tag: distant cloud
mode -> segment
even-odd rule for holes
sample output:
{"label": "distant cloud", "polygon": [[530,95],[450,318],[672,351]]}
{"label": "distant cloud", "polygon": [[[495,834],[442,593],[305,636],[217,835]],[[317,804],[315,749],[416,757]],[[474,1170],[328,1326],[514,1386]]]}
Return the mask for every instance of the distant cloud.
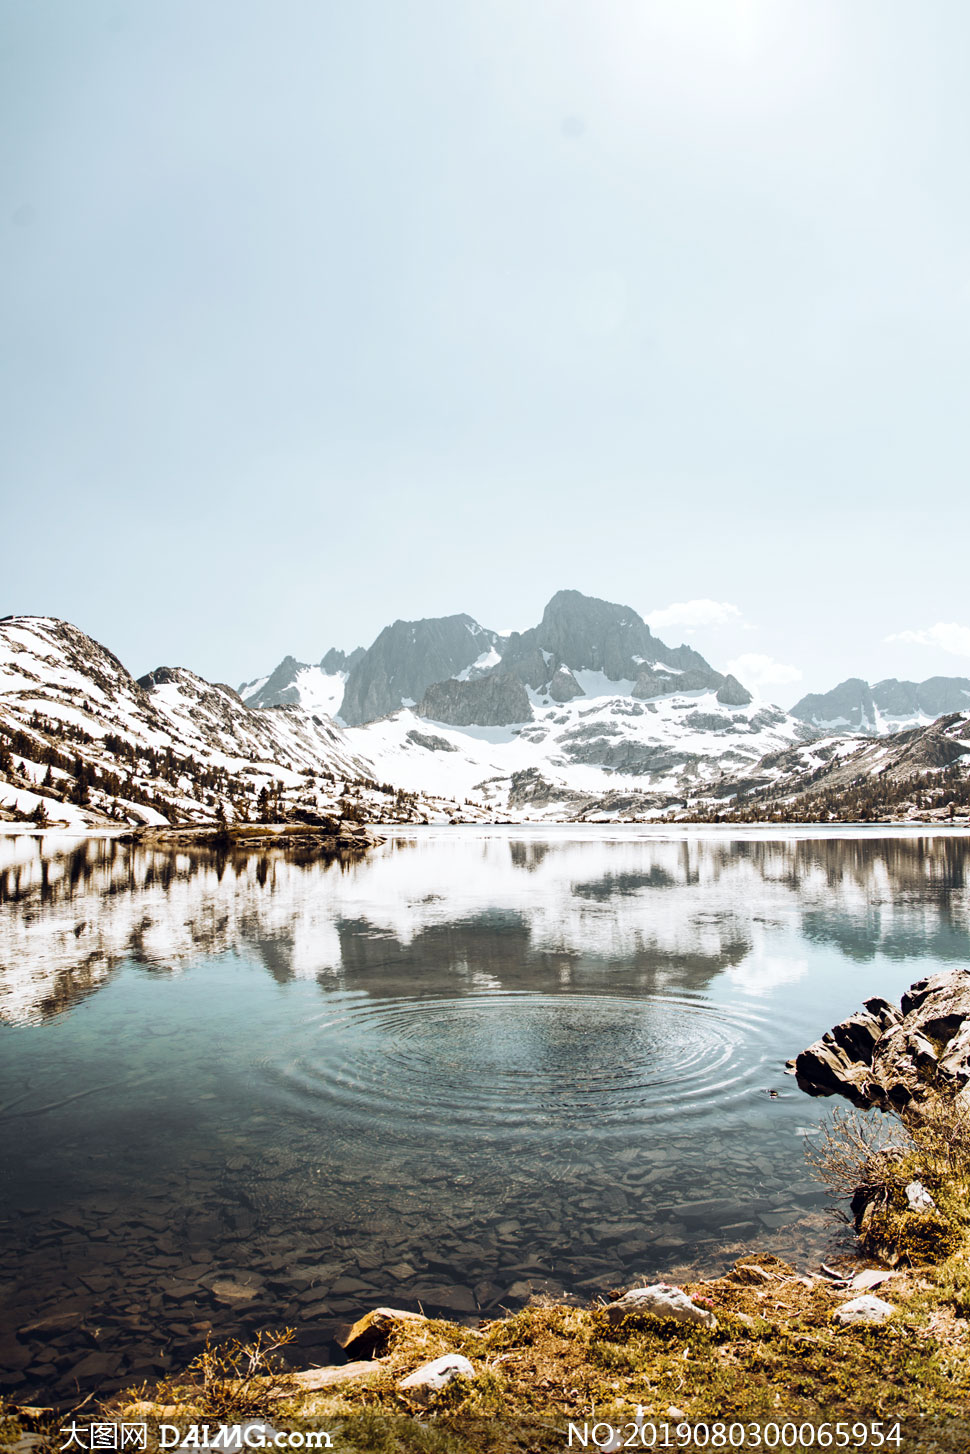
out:
{"label": "distant cloud", "polygon": [[800,681],[803,675],[801,670],[796,667],[778,662],[769,656],[756,653],[747,653],[727,663],[727,670],[744,684],[750,686],[763,687],[787,685]]}
{"label": "distant cloud", "polygon": [[648,613],[645,618],[651,629],[660,632],[675,627],[690,632],[698,629],[728,626],[745,626],[742,613],[738,607],[730,603],[701,598],[683,602],[676,602],[666,607]]}
{"label": "distant cloud", "polygon": [[908,630],[886,636],[885,641],[889,643],[899,642],[939,648],[954,655],[970,657],[970,627],[952,623],[939,622],[931,627],[921,630]]}

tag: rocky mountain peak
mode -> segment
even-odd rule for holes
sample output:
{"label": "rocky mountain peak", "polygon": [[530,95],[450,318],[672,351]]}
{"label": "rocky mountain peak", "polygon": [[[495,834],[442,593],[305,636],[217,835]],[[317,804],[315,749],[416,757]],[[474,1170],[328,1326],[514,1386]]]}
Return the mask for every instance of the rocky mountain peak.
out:
{"label": "rocky mountain peak", "polygon": [[655,636],[634,608],[588,596],[576,590],[561,590],[548,601],[538,627],[511,635],[504,646],[502,666],[536,689],[545,688],[561,668],[571,673],[587,671],[600,672],[609,680],[636,682],[635,696],[661,695],[672,690],[718,689],[725,680],[699,653],[684,645],[672,649]]}
{"label": "rocky mountain peak", "polygon": [[499,638],[465,613],[451,616],[408,621],[399,619],[383,630],[350,670],[340,710],[341,720],[352,725],[373,720],[399,708],[402,704],[418,702],[432,684],[459,677],[492,652]]}

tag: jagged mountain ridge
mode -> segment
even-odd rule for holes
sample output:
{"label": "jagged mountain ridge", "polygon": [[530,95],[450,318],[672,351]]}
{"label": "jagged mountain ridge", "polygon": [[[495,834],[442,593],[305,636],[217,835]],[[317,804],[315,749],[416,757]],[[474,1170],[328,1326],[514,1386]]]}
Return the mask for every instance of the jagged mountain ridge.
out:
{"label": "jagged mountain ridge", "polygon": [[738,680],[720,673],[690,646],[668,647],[632,608],[563,589],[549,600],[538,626],[503,637],[465,616],[397,623],[383,631],[349,676],[341,717],[355,723],[347,737],[392,780],[409,787],[475,797],[519,816],[573,816],[611,792],[638,810],[658,811],[700,779],[733,771],[808,735],[808,729],[775,707],[755,701]]}
{"label": "jagged mountain ridge", "polygon": [[[509,678],[562,702],[585,694],[574,673],[592,671],[642,701],[677,692],[715,688],[723,705],[747,706],[752,697],[736,679],[722,675],[690,646],[667,647],[631,607],[606,602],[571,589],[554,594],[536,627],[502,636],[465,614],[412,621],[398,620],[381,631],[370,648],[353,652],[348,658],[331,650],[316,669],[287,656],[270,675],[240,685],[240,696],[251,706],[267,706],[295,702],[319,708],[324,690],[336,701],[338,675],[344,673],[344,687],[338,710],[328,709],[344,725],[363,725],[404,707],[416,707],[421,716],[427,691],[447,682],[449,689],[431,698],[435,711],[454,712],[453,725],[505,725],[520,719],[511,714],[523,701],[512,685],[506,689],[507,705],[499,705],[502,687],[483,692],[473,684],[484,677]],[[325,690],[312,674],[315,670],[333,674]],[[487,715],[475,717],[480,704]]]}
{"label": "jagged mountain ridge", "polygon": [[875,736],[926,725],[945,714],[967,710],[970,706],[970,678],[936,676],[919,683],[907,680],[887,679],[872,685],[862,678],[848,678],[828,692],[807,694],[791,708],[791,714],[821,732],[844,731]]}

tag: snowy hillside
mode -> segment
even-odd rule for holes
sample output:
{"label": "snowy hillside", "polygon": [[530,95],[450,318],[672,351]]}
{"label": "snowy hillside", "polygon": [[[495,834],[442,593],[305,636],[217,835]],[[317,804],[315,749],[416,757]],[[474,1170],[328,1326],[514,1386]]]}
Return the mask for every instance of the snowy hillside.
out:
{"label": "snowy hillside", "polygon": [[380,772],[407,788],[481,799],[518,818],[571,817],[584,813],[654,812],[696,793],[701,783],[724,774],[734,777],[769,753],[789,748],[805,734],[803,726],[777,708],[752,702],[736,707],[724,707],[713,690],[676,691],[646,702],[632,697],[633,681],[612,682],[601,673],[576,672],[583,695],[563,704],[526,687],[523,692],[530,716],[516,724],[457,727],[404,709],[376,722],[347,730],[346,737],[356,750],[380,764]]}
{"label": "snowy hillside", "polygon": [[779,818],[803,821],[864,821],[888,817],[917,822],[964,818],[970,810],[970,713],[952,713],[928,724],[868,740],[853,732],[816,740],[767,756],[742,776],[711,785],[700,808],[756,820]]}
{"label": "snowy hillside", "polygon": [[0,815],[17,820],[36,813],[37,820],[77,827],[109,822],[144,823],[232,820],[261,814],[283,816],[295,808],[334,814],[351,798],[351,813],[365,818],[411,816],[418,808],[379,788],[372,763],[360,757],[329,718],[296,706],[257,710],[246,707],[231,687],[211,684],[184,668],[160,668],[137,682],[114,655],[71,624],[51,618],[17,617],[0,620]]}

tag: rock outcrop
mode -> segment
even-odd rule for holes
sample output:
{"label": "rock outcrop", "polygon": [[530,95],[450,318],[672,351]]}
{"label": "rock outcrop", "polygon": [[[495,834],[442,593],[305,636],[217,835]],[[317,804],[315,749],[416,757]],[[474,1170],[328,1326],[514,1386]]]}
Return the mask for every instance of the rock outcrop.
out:
{"label": "rock outcrop", "polygon": [[430,686],[470,671],[479,660],[486,660],[499,638],[464,613],[447,617],[410,621],[399,620],[384,629],[350,669],[339,714],[343,721],[352,725],[373,720],[397,709],[404,703],[419,701]]}
{"label": "rock outcrop", "polygon": [[427,689],[417,709],[418,715],[426,719],[456,726],[503,726],[532,720],[533,714],[527,690],[516,677],[506,674],[491,674],[472,680],[462,681],[453,679],[435,683]]}
{"label": "rock outcrop", "polygon": [[899,1009],[878,997],[864,1001],[864,1009],[846,1018],[789,1063],[801,1089],[813,1095],[841,1095],[863,1108],[893,1109],[903,1114],[909,1106],[943,1094],[955,1094],[970,1103],[970,970],[946,971],[917,981],[903,996]]}
{"label": "rock outcrop", "polygon": [[753,699],[751,694],[730,672],[724,679],[716,695],[716,700],[724,705],[737,706],[744,706],[750,704]]}

